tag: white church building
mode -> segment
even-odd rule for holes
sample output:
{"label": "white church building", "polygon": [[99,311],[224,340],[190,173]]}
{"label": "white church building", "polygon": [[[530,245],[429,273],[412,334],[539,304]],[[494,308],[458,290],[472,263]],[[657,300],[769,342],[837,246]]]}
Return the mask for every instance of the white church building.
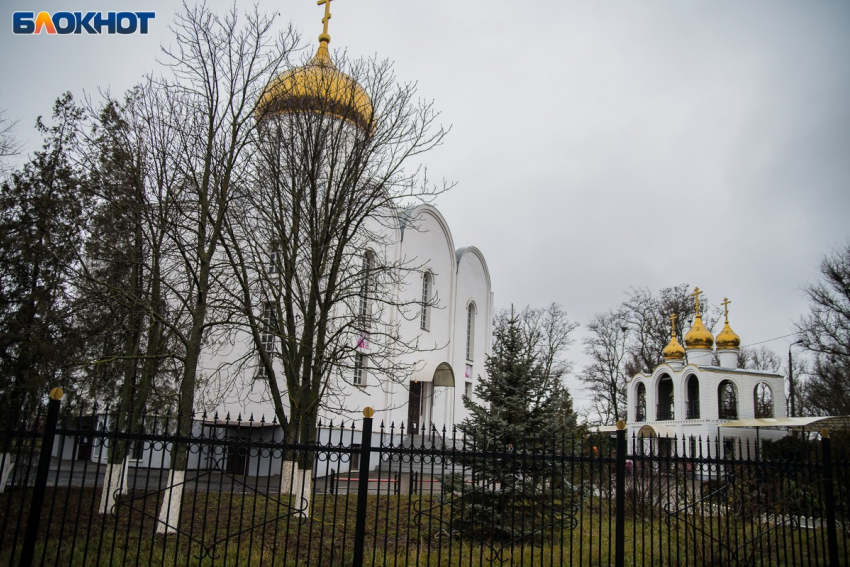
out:
{"label": "white church building", "polygon": [[[377,246],[365,240],[361,249],[352,250],[352,257],[362,258],[364,274],[368,265],[405,266],[394,288],[384,291],[400,309],[385,306],[376,314],[371,312],[369,297],[363,296],[360,306],[343,304],[340,309],[369,311],[370,324],[398,334],[401,343],[416,347],[395,353],[395,360],[381,362],[407,369],[389,379],[376,360],[378,345],[372,344],[381,333],[364,331],[348,364],[329,378],[330,384],[318,416],[324,424],[359,423],[367,406],[374,409],[376,422],[417,431],[450,428],[465,418],[462,395],[474,396],[475,385],[486,373],[484,363],[490,350],[493,295],[489,271],[483,253],[474,246],[457,247],[446,220],[433,205],[423,204],[384,213],[366,232],[380,233]],[[249,331],[236,331],[225,346],[212,344],[199,361],[201,373],[206,379],[198,404],[207,411],[210,427],[230,427],[233,422],[258,421],[263,415],[269,436],[275,428],[270,424],[275,413],[269,386],[258,357],[251,358],[256,349]],[[367,128],[372,107],[367,94],[356,81],[336,68],[328,50],[327,20],[331,15],[326,11],[324,33],[319,36],[320,45],[313,59],[303,66],[287,71],[274,80],[264,93],[269,109],[259,120],[283,120],[295,114],[318,112],[314,106],[319,98],[325,102],[322,113],[339,122],[342,128]],[[274,337],[269,336],[269,351],[274,349]],[[253,359],[255,364],[233,363]]]}
{"label": "white church building", "polygon": [[[408,273],[397,291],[400,304],[421,307],[387,313],[390,322],[408,343],[418,343],[419,349],[400,355],[410,371],[403,382],[385,379],[369,367],[370,344],[366,339],[359,345],[353,368],[336,383],[343,391],[319,416],[323,423],[359,420],[365,407],[374,408],[376,421],[417,430],[450,427],[467,417],[461,399],[463,393],[472,397],[477,381],[486,375],[484,361],[490,352],[493,297],[489,272],[483,253],[474,246],[456,247],[449,226],[438,210],[430,205],[420,205],[399,214],[393,232],[395,260],[402,264],[415,261],[418,269]],[[200,361],[205,373],[216,377],[216,383],[206,389],[221,420],[230,415],[230,421],[264,417],[268,423],[275,414],[266,380],[257,379],[259,365],[230,366],[230,361],[241,357],[253,347],[250,335],[246,331],[229,350],[213,349]]]}
{"label": "white church building", "polygon": [[701,320],[699,299],[700,289],[694,291],[696,310],[693,325],[684,338],[684,348],[675,337],[675,314],[670,317],[673,322],[670,341],[663,351],[664,361],[649,374],[637,373],[627,385],[627,431],[629,438],[657,438],[655,450],[663,453],[672,450],[671,443],[675,440],[677,454],[690,456],[716,454],[717,447],[724,452],[738,449],[739,444],[746,448],[748,441],[752,450],[759,440],[781,438],[786,432],[773,429],[724,428],[723,424],[751,418],[786,418],[786,399],[783,375],[738,368],[741,339],[730,327],[728,317],[728,299],[724,300],[725,325],[715,338]]}

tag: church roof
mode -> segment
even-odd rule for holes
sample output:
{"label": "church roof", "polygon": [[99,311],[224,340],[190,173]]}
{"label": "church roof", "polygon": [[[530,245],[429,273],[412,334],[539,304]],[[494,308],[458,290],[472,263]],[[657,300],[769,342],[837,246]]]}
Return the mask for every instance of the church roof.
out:
{"label": "church roof", "polygon": [[746,375],[757,376],[762,376],[784,378],[783,375],[772,372],[767,372],[759,370],[744,369],[738,368],[728,368],[717,366],[705,366],[701,365],[696,367],[701,371],[720,373],[726,373]]}

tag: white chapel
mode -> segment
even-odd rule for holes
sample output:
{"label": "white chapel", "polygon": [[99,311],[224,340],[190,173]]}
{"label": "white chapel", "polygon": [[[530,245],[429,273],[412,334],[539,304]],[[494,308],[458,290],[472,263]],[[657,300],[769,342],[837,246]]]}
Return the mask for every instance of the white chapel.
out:
{"label": "white chapel", "polygon": [[671,317],[671,339],[663,351],[664,362],[650,374],[637,373],[627,386],[627,421],[629,438],[659,438],[658,451],[670,451],[669,445],[675,438],[680,456],[685,445],[688,457],[702,450],[705,454],[708,439],[714,447],[716,439],[722,442],[722,450],[730,450],[734,443],[756,442],[759,435],[764,439],[776,439],[786,434],[782,431],[722,428],[723,423],[752,418],[786,418],[786,404],[783,375],[738,368],[741,338],[730,328],[728,314],[729,299],[724,299],[725,325],[715,338],[702,322],[699,296],[701,292],[697,287],[694,291],[696,310],[693,325],[684,338],[684,348],[675,337],[675,313]]}

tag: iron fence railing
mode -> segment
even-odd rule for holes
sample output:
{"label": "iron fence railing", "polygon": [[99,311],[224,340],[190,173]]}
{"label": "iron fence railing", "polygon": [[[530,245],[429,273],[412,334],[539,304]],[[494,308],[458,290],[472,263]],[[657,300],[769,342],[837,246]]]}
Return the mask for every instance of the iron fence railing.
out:
{"label": "iron fence railing", "polygon": [[700,419],[700,407],[699,400],[689,400],[686,404],[686,418],[690,420],[691,419]]}
{"label": "iron fence railing", "polygon": [[[601,434],[511,441],[493,435],[441,430],[406,431],[403,425],[374,424],[371,418],[336,426],[318,424],[315,444],[282,444],[275,422],[196,418],[190,437],[176,436],[175,419],[146,417],[141,434],[115,430],[107,414],[58,419],[59,401],[51,401],[47,412],[0,435],[0,565],[456,565],[675,565],[850,565],[850,473],[847,444],[794,436],[771,443],[725,438],[628,438],[624,429],[610,437]],[[171,454],[185,453],[185,470],[173,471]]]}
{"label": "iron fence railing", "polygon": [[720,419],[731,420],[738,420],[738,412],[736,404],[724,404],[719,404],[719,415]]}
{"label": "iron fence railing", "polygon": [[656,419],[660,421],[669,420],[675,419],[675,415],[674,408],[673,404],[669,403],[665,403],[661,404],[657,404]]}

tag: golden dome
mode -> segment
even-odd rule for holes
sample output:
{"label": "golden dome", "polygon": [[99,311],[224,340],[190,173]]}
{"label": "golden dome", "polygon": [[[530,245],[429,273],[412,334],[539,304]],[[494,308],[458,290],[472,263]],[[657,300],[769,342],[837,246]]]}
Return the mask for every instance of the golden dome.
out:
{"label": "golden dome", "polygon": [[316,53],[308,64],[285,72],[274,79],[268,86],[257,104],[258,117],[290,113],[311,112],[330,115],[350,122],[367,131],[372,119],[373,108],[370,99],[364,90],[355,80],[338,70],[330,58],[327,41],[324,36]]}
{"label": "golden dome", "polygon": [[684,359],[685,351],[674,335],[663,350],[662,354],[665,360],[680,360]]}
{"label": "golden dome", "polygon": [[684,338],[685,347],[689,349],[696,348],[712,348],[714,341],[713,335],[709,332],[702,322],[700,315],[696,315],[695,320],[693,325]]}
{"label": "golden dome", "polygon": [[685,352],[684,349],[678,341],[675,334],[675,322],[678,317],[675,313],[670,315],[671,327],[671,340],[663,350],[662,355],[665,360],[683,360],[685,356]]}
{"label": "golden dome", "polygon": [[741,338],[730,328],[728,320],[728,304],[732,302],[725,298],[722,304],[725,310],[725,324],[723,330],[716,336],[716,345],[718,349],[728,350],[729,349],[739,349],[741,342]]}
{"label": "golden dome", "polygon": [[741,341],[740,337],[732,330],[727,322],[724,326],[723,330],[718,335],[716,338],[716,345],[718,349],[736,349],[740,347]]}

